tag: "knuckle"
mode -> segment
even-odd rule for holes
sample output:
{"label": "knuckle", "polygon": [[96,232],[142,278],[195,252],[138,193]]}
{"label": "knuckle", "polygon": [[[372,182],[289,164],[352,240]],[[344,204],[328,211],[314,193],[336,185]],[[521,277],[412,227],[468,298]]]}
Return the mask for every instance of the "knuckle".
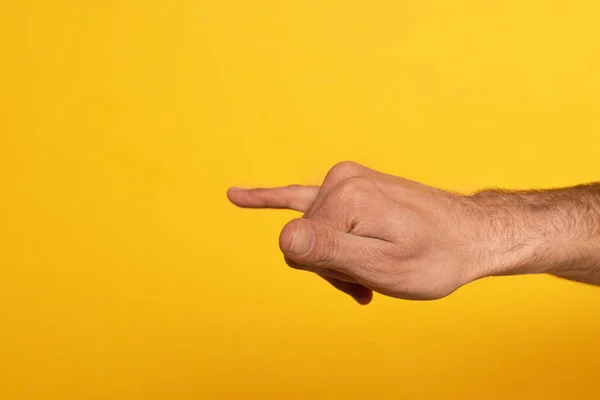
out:
{"label": "knuckle", "polygon": [[329,232],[323,236],[318,247],[318,251],[313,258],[313,262],[315,266],[328,266],[333,264],[337,260],[340,246],[338,237],[333,234]]}
{"label": "knuckle", "polygon": [[355,208],[367,202],[372,186],[371,182],[366,178],[357,176],[349,178],[340,183],[332,192],[332,195],[336,201],[352,208]]}
{"label": "knuckle", "polygon": [[344,161],[338,163],[331,168],[327,176],[328,180],[339,181],[352,177],[357,176],[363,173],[364,167],[359,164],[355,162],[349,161]]}

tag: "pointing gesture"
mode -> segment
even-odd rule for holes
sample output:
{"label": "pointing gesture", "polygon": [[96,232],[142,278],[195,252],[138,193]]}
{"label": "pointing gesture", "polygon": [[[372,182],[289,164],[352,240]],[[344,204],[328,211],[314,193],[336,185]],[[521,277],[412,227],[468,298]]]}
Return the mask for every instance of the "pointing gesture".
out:
{"label": "pointing gesture", "polygon": [[[236,205],[247,208],[283,208],[303,212],[305,217],[289,221],[280,234],[279,245],[289,266],[319,274],[339,289],[351,295],[361,304],[367,304],[371,299],[371,290],[398,297],[418,299],[438,298],[450,293],[466,281],[476,277],[463,269],[468,264],[460,246],[448,235],[444,236],[445,223],[433,207],[436,202],[451,207],[453,216],[458,222],[464,202],[451,200],[456,196],[411,181],[382,174],[354,163],[344,162],[331,169],[321,187],[296,185],[267,189],[230,189],[227,196]],[[449,257],[451,251],[455,257]]]}
{"label": "pointing gesture", "polygon": [[374,291],[390,296],[407,299],[436,299],[448,295],[464,284],[486,276],[547,272],[571,279],[600,284],[597,267],[600,263],[597,244],[600,219],[600,190],[598,185],[534,192],[506,192],[490,190],[473,195],[458,195],[405,179],[380,173],[352,162],[336,164],[329,172],[320,187],[296,185],[269,189],[229,189],[228,198],[237,206],[251,208],[284,208],[304,212],[303,217],[290,221],[282,230],[278,241],[288,266],[320,274],[336,287],[349,294],[362,304],[368,304]]}

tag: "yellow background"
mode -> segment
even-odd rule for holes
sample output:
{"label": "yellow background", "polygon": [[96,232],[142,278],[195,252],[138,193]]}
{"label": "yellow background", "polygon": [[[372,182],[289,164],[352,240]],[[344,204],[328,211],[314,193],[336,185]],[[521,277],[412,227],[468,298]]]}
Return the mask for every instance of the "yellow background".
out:
{"label": "yellow background", "polygon": [[376,297],[370,306],[362,308],[312,275],[288,269],[276,247],[279,230],[295,213],[237,210],[225,200],[226,187],[318,182],[333,163],[346,159],[448,189],[468,191],[487,186],[518,188],[560,186],[600,179],[600,3],[596,1],[507,0],[305,1],[64,1],[0,1],[0,399],[407,399],[598,398],[600,363],[600,290],[547,277],[499,278],[476,282],[443,301],[415,303]]}

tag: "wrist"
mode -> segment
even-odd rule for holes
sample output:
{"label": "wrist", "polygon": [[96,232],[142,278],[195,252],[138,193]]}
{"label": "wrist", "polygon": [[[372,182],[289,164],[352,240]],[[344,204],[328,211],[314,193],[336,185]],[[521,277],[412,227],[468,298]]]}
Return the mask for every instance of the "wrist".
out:
{"label": "wrist", "polygon": [[579,197],[559,195],[559,191],[535,192],[514,192],[484,191],[470,197],[479,217],[480,254],[484,265],[485,276],[547,273],[564,276],[582,271],[595,271],[600,264],[600,214],[595,203],[592,207]]}

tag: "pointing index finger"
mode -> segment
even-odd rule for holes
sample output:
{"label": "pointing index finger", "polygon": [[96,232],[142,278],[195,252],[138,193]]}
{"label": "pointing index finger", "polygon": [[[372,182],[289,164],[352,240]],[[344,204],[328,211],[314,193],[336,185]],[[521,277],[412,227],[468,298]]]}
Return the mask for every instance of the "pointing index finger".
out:
{"label": "pointing index finger", "polygon": [[227,193],[229,200],[234,204],[243,208],[260,208],[289,209],[303,212],[307,211],[316,198],[319,191],[319,186],[290,185],[290,186],[271,188],[254,188],[248,189],[230,188]]}

